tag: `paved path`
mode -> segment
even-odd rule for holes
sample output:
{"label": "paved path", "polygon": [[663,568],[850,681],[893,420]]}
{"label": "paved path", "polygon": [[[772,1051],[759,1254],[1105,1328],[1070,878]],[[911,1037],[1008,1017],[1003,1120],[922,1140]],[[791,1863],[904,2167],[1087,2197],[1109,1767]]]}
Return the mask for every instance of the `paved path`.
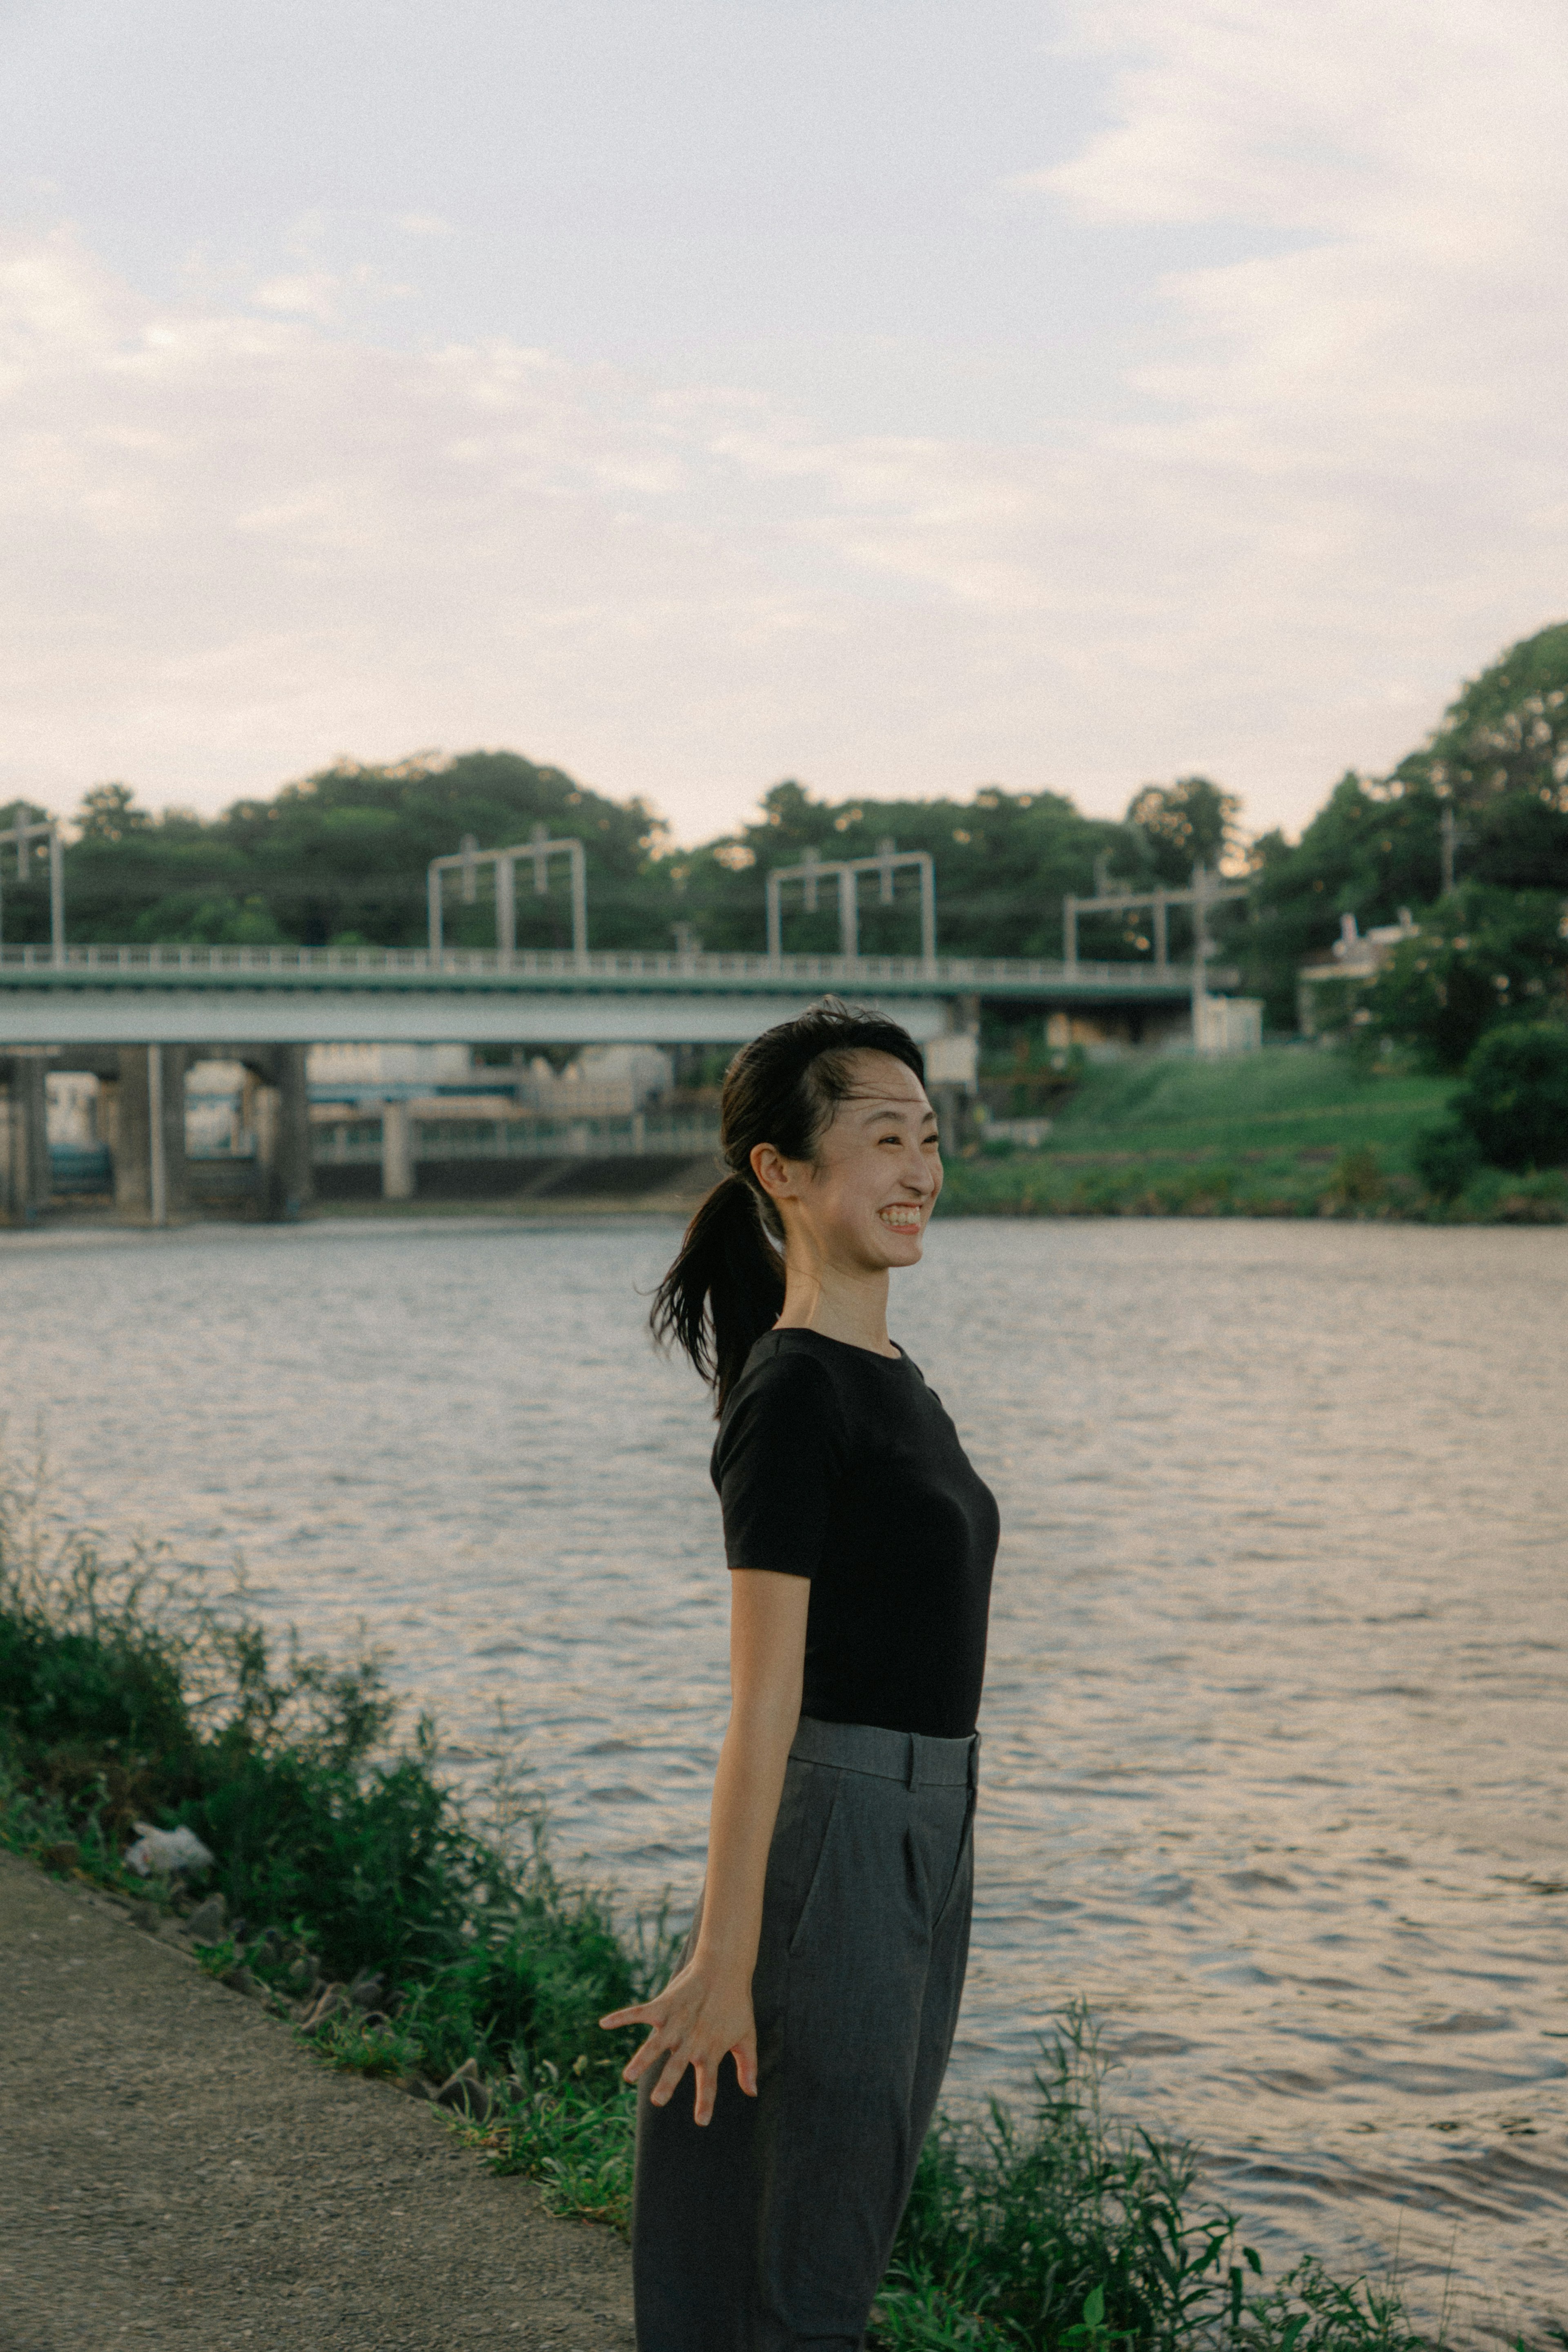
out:
{"label": "paved path", "polygon": [[629,2254],[609,2231],[549,2219],[527,2183],[494,2178],[455,2142],[436,2111],[393,2089],[320,2067],[277,2018],[204,1977],[184,1949],[131,1927],[117,1906],[82,1886],[60,1885],[0,1853],[0,2352],[100,2352],[121,2345],[242,2352],[436,2352],[494,2346],[501,2352],[632,2352]]}

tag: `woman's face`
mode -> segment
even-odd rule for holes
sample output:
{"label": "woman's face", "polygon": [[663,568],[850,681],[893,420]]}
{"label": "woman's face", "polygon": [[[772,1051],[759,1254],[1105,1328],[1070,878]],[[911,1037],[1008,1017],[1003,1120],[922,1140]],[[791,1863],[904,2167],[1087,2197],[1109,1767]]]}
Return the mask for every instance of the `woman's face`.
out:
{"label": "woman's face", "polygon": [[862,1273],[915,1265],[922,1255],[923,1235],[943,1181],[936,1114],[915,1074],[894,1056],[862,1049],[852,1055],[852,1091],[841,1099],[820,1140],[815,1162],[783,1160],[775,1153],[757,1172],[781,1209],[791,1243],[799,1234],[821,1258]]}

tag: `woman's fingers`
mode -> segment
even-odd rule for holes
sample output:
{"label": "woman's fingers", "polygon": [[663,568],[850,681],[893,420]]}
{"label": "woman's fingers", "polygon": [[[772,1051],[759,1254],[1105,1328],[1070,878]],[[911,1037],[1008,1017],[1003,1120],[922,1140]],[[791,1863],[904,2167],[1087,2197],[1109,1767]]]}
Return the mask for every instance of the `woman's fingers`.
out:
{"label": "woman's fingers", "polygon": [[623,2009],[601,2018],[598,2022],[602,2030],[612,2030],[628,2024],[657,2022],[658,2003],[648,2002]]}
{"label": "woman's fingers", "polygon": [[[622,2080],[635,2084],[663,2059],[663,2066],[651,2095],[654,2105],[667,2105],[689,2063],[695,2077],[695,2122],[706,2125],[714,2112],[718,2067],[685,2040],[667,2041],[655,2027],[622,2069]],[[750,2097],[758,2095],[756,2039],[753,2032],[731,2048],[740,2088]]]}
{"label": "woman's fingers", "polygon": [[[637,2023],[649,2028],[644,2040],[622,2068],[622,2079],[631,2085],[653,2076],[651,2101],[660,2108],[669,2104],[689,2064],[695,2072],[695,2120],[705,2126],[714,2114],[720,2063],[727,2053],[717,2038],[738,2022],[732,2008],[727,2018],[708,2015],[701,1986],[688,1981],[685,1971],[654,2000],[611,2012],[599,2021],[607,2031]],[[728,2045],[741,2089],[751,2097],[758,2093],[755,2025],[748,2022],[745,2034]]]}
{"label": "woman's fingers", "polygon": [[653,2105],[661,2107],[667,2105],[686,2069],[689,2057],[679,2045],[670,2051],[663,2072],[651,2095]]}
{"label": "woman's fingers", "polygon": [[670,2044],[661,2037],[660,2029],[655,2025],[622,2070],[622,2079],[629,2083],[636,2083]]}

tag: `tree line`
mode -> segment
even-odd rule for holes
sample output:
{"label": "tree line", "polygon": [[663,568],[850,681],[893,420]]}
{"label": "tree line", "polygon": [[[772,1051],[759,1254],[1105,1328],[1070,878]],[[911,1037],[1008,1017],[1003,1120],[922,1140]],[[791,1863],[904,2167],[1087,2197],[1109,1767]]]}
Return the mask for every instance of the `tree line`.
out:
{"label": "tree line", "polygon": [[[677,849],[658,813],[639,798],[619,803],[511,751],[477,751],[376,767],[342,762],[262,799],[241,800],[215,817],[141,809],[123,783],[102,783],[85,794],[65,854],[69,937],[76,941],[415,946],[425,939],[424,869],[470,835],[481,848],[525,841],[538,825],[584,841],[593,946],[760,950],[766,871],[816,852],[823,858],[873,856],[885,839],[935,859],[942,950],[956,954],[1055,957],[1061,952],[1063,896],[1185,886],[1196,862],[1248,880],[1248,898],[1212,918],[1219,954],[1266,1003],[1271,1027],[1294,1027],[1297,968],[1330,948],[1348,913],[1364,932],[1410,910],[1419,927],[1370,991],[1349,996],[1338,1013],[1348,1032],[1404,1038],[1441,1067],[1459,1067],[1481,1033],[1500,1020],[1563,1015],[1568,960],[1568,624],[1557,624],[1516,645],[1461,691],[1428,740],[1381,777],[1347,772],[1294,844],[1278,831],[1244,843],[1239,799],[1203,775],[1141,788],[1120,821],[1088,817],[1064,793],[984,787],[965,799],[821,801],[790,780],[771,788],[753,821],[694,850]],[[5,942],[47,940],[49,907],[41,857],[20,880],[7,844],[0,883]],[[539,896],[526,864],[517,876],[518,946],[569,946],[570,914],[562,871]],[[862,887],[862,951],[911,953],[918,939],[912,877],[904,874],[890,906]],[[1135,912],[1082,918],[1079,954],[1118,959],[1149,952],[1147,919]],[[787,898],[786,948],[827,952],[837,947],[836,899],[825,887],[815,914]],[[449,893],[444,932],[450,944],[489,944],[495,934],[489,877],[482,871],[473,904]],[[1171,953],[1182,955],[1189,934],[1173,913]],[[0,828],[41,810],[13,802]]]}

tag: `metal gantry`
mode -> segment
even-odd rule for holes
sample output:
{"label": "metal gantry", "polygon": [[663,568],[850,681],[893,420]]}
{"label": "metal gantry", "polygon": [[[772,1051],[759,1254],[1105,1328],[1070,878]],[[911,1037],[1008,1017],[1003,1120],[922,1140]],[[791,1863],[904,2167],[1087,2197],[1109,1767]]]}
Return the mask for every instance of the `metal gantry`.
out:
{"label": "metal gantry", "polygon": [[770,869],[766,884],[768,955],[775,961],[782,956],[782,885],[795,881],[802,883],[805,911],[817,911],[819,887],[830,876],[837,881],[841,956],[858,957],[858,876],[873,872],[880,877],[879,903],[890,907],[894,901],[894,876],[899,867],[916,867],[920,879],[921,958],[928,966],[936,961],[936,905],[934,863],[928,852],[899,852],[892,837],[883,837],[873,856],[846,860],[822,860],[813,847],[808,847],[800,865]]}
{"label": "metal gantry", "polygon": [[[0,839],[0,846],[7,839],[15,845],[18,882],[26,880],[31,841],[47,838],[49,873],[51,948],[53,963],[61,964],[65,959],[65,931],[63,860],[59,824],[57,819],[30,820],[19,814],[14,824]],[[3,944],[3,893],[0,893],[0,944]]]}
{"label": "metal gantry", "polygon": [[429,949],[434,956],[443,948],[443,873],[455,870],[462,875],[462,900],[466,906],[476,903],[478,867],[487,863],[495,866],[497,944],[499,953],[509,957],[516,952],[516,873],[518,861],[532,860],[535,893],[542,897],[548,890],[550,858],[564,855],[569,861],[574,958],[585,964],[588,957],[585,853],[580,838],[549,839],[545,824],[539,824],[527,843],[498,849],[480,850],[473,835],[465,835],[459,852],[432,860],[427,872]]}
{"label": "metal gantry", "polygon": [[[1207,932],[1207,911],[1221,903],[1249,897],[1247,887],[1225,887],[1217,875],[1201,865],[1194,865],[1190,886],[1186,891],[1163,888],[1145,893],[1101,888],[1092,897],[1067,896],[1063,902],[1063,959],[1069,971],[1077,969],[1077,921],[1080,914],[1152,908],[1155,974],[1163,976],[1168,969],[1168,909],[1173,906],[1191,907],[1194,929],[1191,966],[1191,982],[1195,1041],[1197,1034],[1198,1008],[1206,999],[1206,965],[1214,950]],[[1097,862],[1096,879],[1103,886],[1105,879],[1103,865]]]}

